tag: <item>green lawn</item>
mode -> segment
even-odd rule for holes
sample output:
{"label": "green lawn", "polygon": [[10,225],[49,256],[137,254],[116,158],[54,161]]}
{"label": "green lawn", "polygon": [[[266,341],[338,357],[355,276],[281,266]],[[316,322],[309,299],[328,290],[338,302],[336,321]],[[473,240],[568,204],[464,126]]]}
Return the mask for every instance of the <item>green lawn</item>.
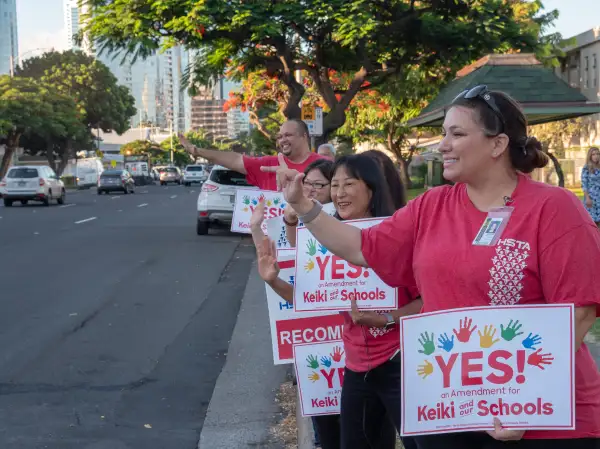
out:
{"label": "green lawn", "polygon": [[408,189],[407,192],[407,199],[410,200],[414,199],[415,198],[425,192],[425,188],[417,188],[415,189]]}
{"label": "green lawn", "polygon": [[574,188],[569,188],[570,192],[571,191],[581,199],[583,199],[583,192],[581,188],[579,187],[572,187]]}

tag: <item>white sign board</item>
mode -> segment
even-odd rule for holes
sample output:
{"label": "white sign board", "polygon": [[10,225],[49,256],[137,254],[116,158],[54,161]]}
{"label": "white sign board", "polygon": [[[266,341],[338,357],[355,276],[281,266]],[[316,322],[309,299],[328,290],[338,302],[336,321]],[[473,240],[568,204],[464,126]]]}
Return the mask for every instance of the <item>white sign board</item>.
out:
{"label": "white sign board", "polygon": [[[293,306],[280,297],[269,285],[265,283],[269,315],[274,363],[279,364],[293,363],[293,344],[319,342],[342,339],[344,318],[338,313],[319,312],[299,314],[293,311]],[[280,270],[279,277],[289,283],[294,285],[295,267],[295,249],[283,249],[278,251],[277,257]]]}
{"label": "white sign board", "polygon": [[[282,216],[286,205],[282,192],[264,191],[253,189],[245,189],[241,188],[236,190],[235,199],[232,198],[234,206],[231,228],[232,232],[251,234],[250,223],[250,219],[254,210],[258,205],[261,200],[265,202],[265,210],[264,215],[266,219]],[[266,232],[266,220],[263,224],[263,232]]]}
{"label": "white sign board", "polygon": [[323,133],[323,113],[322,108],[314,108],[314,116],[315,116],[314,120],[303,120],[308,127],[310,136],[321,136]]}
{"label": "white sign board", "polygon": [[[397,290],[385,284],[371,269],[355,266],[333,254],[325,247],[317,241],[307,228],[297,228],[296,287],[294,291],[294,309],[299,312],[318,311],[343,311],[352,309],[350,299],[356,299],[358,307],[362,309],[385,310],[397,309],[398,305]],[[375,225],[382,221],[382,218],[372,219],[347,221],[348,224],[364,229]]]}
{"label": "white sign board", "polygon": [[405,436],[493,429],[493,419],[498,416],[504,429],[570,430],[575,428],[574,371],[574,306],[569,304],[484,307],[451,310],[403,317],[401,323],[402,385],[401,434]]}
{"label": "white sign board", "polygon": [[296,375],[301,402],[301,412],[304,417],[311,416],[340,414],[341,391],[344,379],[345,353],[341,340],[323,343],[294,345],[294,362],[296,370]]}

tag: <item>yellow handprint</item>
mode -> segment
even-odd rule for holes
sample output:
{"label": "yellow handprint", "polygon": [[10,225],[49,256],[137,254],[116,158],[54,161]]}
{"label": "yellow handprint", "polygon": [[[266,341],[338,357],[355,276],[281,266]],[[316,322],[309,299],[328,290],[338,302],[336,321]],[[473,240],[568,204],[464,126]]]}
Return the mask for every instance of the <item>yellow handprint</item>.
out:
{"label": "yellow handprint", "polygon": [[499,338],[494,340],[494,337],[496,333],[496,329],[491,325],[484,326],[484,330],[483,335],[480,329],[478,332],[480,339],[480,348],[489,348],[500,340]]}
{"label": "yellow handprint", "polygon": [[309,376],[309,380],[312,380],[310,381],[315,382],[319,380],[320,378],[319,374],[315,372],[314,372],[310,375]]}
{"label": "yellow handprint", "polygon": [[267,200],[266,204],[269,208],[272,204],[272,201],[271,200]]}
{"label": "yellow handprint", "polygon": [[315,266],[314,262],[311,258],[305,265],[304,267],[307,273],[313,270]]}
{"label": "yellow handprint", "polygon": [[427,360],[425,360],[423,365],[419,365],[416,373],[424,379],[428,376],[433,373],[433,365]]}

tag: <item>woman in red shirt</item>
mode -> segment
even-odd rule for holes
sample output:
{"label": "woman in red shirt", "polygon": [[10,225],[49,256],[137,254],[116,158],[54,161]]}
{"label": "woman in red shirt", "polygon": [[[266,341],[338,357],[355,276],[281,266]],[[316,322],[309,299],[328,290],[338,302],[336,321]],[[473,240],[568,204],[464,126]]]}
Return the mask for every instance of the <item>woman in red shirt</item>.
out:
{"label": "woman in red shirt", "polygon": [[[431,189],[379,225],[362,231],[338,221],[319,211],[319,206],[301,195],[301,174],[281,167],[278,171],[278,180],[288,201],[318,240],[332,252],[354,264],[371,267],[389,285],[399,287],[417,287],[423,299],[423,310],[427,312],[465,307],[546,303],[571,303],[575,305],[576,376],[576,430],[528,431],[504,429],[498,419],[494,421],[494,429],[485,433],[462,433],[417,437],[420,449],[548,448],[593,449],[600,448],[600,374],[583,339],[595,321],[600,302],[600,285],[596,280],[596,268],[600,263],[600,233],[578,199],[567,190],[536,182],[524,175],[548,162],[537,139],[527,137],[527,121],[519,105],[505,93],[489,91],[486,86],[478,86],[459,95],[446,115],[443,127],[444,138],[438,147],[444,158],[444,177],[456,184]],[[472,245],[490,210],[510,204],[513,210],[498,242],[494,246]],[[495,270],[507,256],[522,258],[521,267],[511,280],[518,288],[499,288]],[[378,319],[374,315],[365,313],[364,321]]]}

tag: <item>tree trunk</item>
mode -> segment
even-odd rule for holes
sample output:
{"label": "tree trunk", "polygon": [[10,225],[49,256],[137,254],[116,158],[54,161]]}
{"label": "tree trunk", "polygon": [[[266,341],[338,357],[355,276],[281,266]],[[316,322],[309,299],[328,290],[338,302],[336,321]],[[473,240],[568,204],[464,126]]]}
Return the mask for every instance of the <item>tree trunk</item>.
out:
{"label": "tree trunk", "polygon": [[565,184],[564,173],[560,164],[557,158],[552,153],[548,152],[547,154],[552,161],[558,178],[558,184],[559,186],[564,188]]}
{"label": "tree trunk", "polygon": [[0,179],[3,179],[7,172],[11,161],[14,154],[17,148],[20,137],[20,134],[9,134],[6,140],[5,150],[0,167]]}
{"label": "tree trunk", "polygon": [[48,145],[46,152],[47,161],[51,169],[56,172],[55,158],[54,156],[53,145]]}
{"label": "tree trunk", "polygon": [[399,173],[400,173],[400,177],[402,181],[407,189],[411,189],[412,187],[412,182],[409,175],[408,168],[410,163],[411,162],[406,160],[402,157],[399,157],[398,160],[400,168]]}

